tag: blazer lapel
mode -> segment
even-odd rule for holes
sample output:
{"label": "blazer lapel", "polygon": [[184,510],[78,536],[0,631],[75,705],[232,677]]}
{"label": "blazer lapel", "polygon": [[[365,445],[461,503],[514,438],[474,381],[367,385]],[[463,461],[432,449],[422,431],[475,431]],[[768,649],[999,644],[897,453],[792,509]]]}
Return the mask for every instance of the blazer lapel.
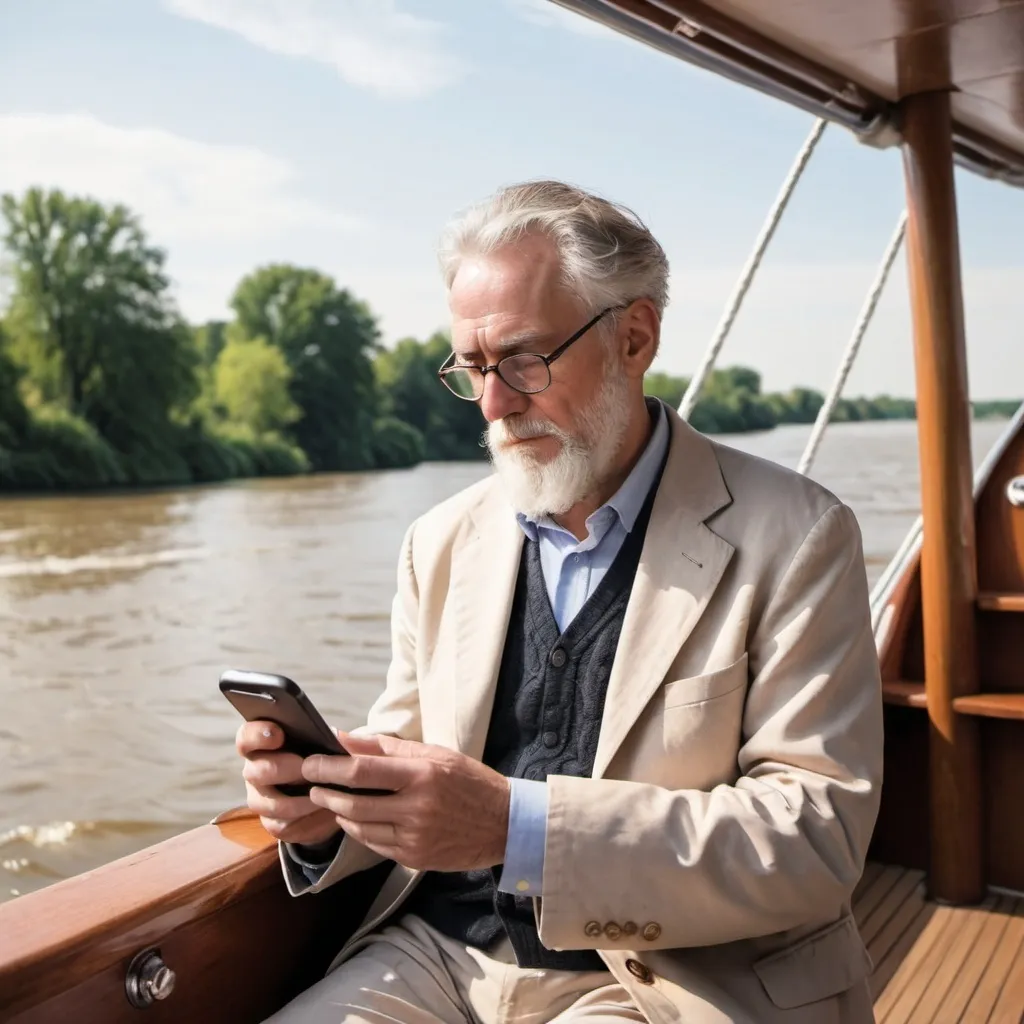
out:
{"label": "blazer lapel", "polygon": [[669,453],[655,501],[627,608],[609,681],[593,774],[595,778],[603,774],[634,723],[663,681],[668,669],[701,617],[735,550],[705,524],[704,520],[731,502],[712,445],[669,409],[672,430]]}
{"label": "blazer lapel", "polygon": [[500,488],[496,485],[487,490],[481,503],[470,516],[466,533],[453,555],[451,591],[455,614],[454,730],[457,749],[476,759],[482,759],[509,620],[524,538],[513,511],[502,498]]}

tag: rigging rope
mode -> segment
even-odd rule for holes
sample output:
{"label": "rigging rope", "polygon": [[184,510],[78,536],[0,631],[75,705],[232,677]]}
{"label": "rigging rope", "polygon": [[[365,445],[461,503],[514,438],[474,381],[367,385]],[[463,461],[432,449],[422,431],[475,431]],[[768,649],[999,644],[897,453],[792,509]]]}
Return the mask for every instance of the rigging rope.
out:
{"label": "rigging rope", "polygon": [[825,129],[827,122],[818,118],[798,155],[772,207],[716,330],[711,343],[700,366],[692,378],[678,410],[683,420],[688,420],[697,402],[700,392],[712,370],[767,248],[798,182]]}
{"label": "rigging rope", "polygon": [[849,340],[833,385],[817,417],[812,433],[798,465],[797,472],[805,476],[810,470],[825,432],[857,355],[896,257],[904,238],[907,220],[907,214],[905,209],[901,214],[882,261]]}

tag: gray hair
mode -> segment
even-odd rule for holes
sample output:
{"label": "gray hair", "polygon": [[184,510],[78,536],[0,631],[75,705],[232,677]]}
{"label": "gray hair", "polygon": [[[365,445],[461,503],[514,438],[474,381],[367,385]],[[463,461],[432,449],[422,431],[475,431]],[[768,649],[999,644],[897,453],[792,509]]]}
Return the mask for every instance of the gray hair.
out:
{"label": "gray hair", "polygon": [[459,216],[448,225],[442,237],[438,255],[445,286],[450,289],[462,260],[468,256],[487,255],[535,231],[551,238],[557,249],[565,286],[584,304],[595,311],[648,297],[661,317],[668,302],[668,262],[664,250],[638,216],[629,209],[574,186],[557,181],[543,180],[507,186]]}

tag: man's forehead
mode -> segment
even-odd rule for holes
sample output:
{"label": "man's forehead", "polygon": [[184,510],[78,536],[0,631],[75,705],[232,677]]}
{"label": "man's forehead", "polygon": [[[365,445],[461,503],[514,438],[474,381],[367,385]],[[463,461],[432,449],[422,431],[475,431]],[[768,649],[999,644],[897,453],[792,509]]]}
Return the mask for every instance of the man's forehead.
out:
{"label": "man's forehead", "polygon": [[476,319],[503,309],[525,309],[541,307],[557,300],[560,289],[560,276],[557,266],[542,259],[528,259],[526,254],[514,250],[465,259],[452,282],[449,294],[449,302],[454,318]]}
{"label": "man's forehead", "polygon": [[563,281],[555,249],[549,240],[531,237],[488,254],[465,258],[455,276],[448,296],[452,322],[452,344],[457,354],[472,357],[533,349],[548,341],[573,320],[578,303]]}
{"label": "man's forehead", "polygon": [[518,313],[509,311],[478,318],[453,319],[452,330],[453,347],[457,353],[475,355],[484,352],[502,353],[519,350],[548,340],[556,330],[551,317],[536,311]]}

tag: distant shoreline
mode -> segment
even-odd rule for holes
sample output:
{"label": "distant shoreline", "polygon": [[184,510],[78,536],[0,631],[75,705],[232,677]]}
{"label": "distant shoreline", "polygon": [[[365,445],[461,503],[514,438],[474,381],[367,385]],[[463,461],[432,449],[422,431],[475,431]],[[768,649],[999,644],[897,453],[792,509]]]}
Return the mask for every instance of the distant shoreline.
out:
{"label": "distant shoreline", "polygon": [[[401,467],[388,467],[352,470],[310,470],[300,473],[239,477],[215,480],[105,485],[61,488],[5,490],[0,480],[0,501],[81,498],[111,498],[225,487],[260,480],[338,476],[376,475],[394,472],[408,472],[424,464],[456,464],[483,463],[487,457],[472,459],[423,459],[416,463]],[[810,423],[780,423],[769,427],[719,432],[712,435],[721,438],[771,433],[781,428],[792,427],[811,427]],[[884,423],[912,423],[917,421],[912,418],[877,417],[873,419],[852,420],[830,423],[828,430],[839,429],[848,426]],[[972,423],[991,422],[1009,422],[1013,417],[996,413],[989,413],[972,417]]]}

